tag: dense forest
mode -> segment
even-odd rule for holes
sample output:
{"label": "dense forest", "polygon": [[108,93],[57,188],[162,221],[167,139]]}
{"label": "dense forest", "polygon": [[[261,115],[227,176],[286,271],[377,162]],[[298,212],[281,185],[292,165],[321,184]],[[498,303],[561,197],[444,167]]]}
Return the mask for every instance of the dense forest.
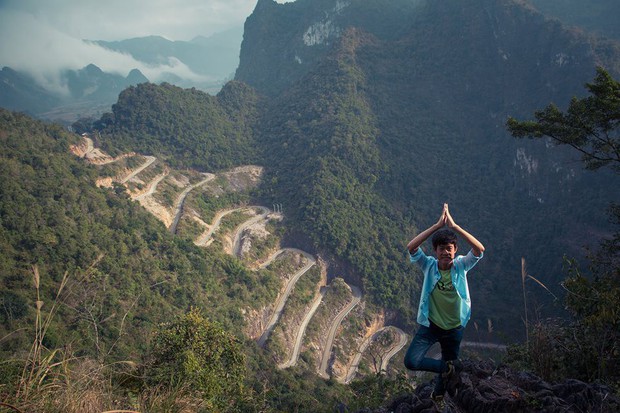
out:
{"label": "dense forest", "polygon": [[112,154],[130,151],[138,151],[145,154],[163,154],[171,165],[202,170],[218,170],[254,162],[259,151],[253,135],[253,127],[257,120],[258,97],[253,89],[239,82],[229,82],[216,97],[195,89],[187,90],[165,83],[159,86],[148,83],[126,89],[120,95],[117,103],[112,106],[112,113],[106,114],[94,124],[96,128],[103,129],[108,138],[101,140],[102,147]]}
{"label": "dense forest", "polygon": [[[69,153],[69,146],[80,138],[56,125],[46,125],[25,115],[0,110],[1,177],[0,205],[2,309],[0,332],[2,338],[2,398],[32,409],[79,411],[88,394],[94,394],[102,404],[107,396],[117,398],[111,405],[126,406],[131,403],[147,411],[262,411],[293,411],[300,408],[330,412],[338,401],[356,405],[358,397],[372,388],[385,396],[407,384],[395,380],[362,382],[352,388],[324,380],[306,370],[278,370],[268,356],[243,334],[244,322],[240,311],[250,305],[258,306],[273,295],[237,258],[212,250],[206,254],[188,239],[171,235],[162,224],[130,199],[120,185],[114,190],[99,188],[94,184],[98,171]],[[54,397],[61,385],[63,397]]]}

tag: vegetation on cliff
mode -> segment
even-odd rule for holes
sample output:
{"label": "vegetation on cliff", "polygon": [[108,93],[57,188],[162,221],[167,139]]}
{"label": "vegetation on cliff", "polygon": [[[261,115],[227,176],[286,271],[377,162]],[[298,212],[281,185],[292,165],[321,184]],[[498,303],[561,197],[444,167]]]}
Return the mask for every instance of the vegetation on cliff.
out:
{"label": "vegetation on cliff", "polygon": [[120,95],[117,103],[112,106],[112,113],[106,114],[93,126],[99,130],[102,147],[111,154],[130,151],[136,151],[146,154],[158,154],[166,157],[166,161],[173,166],[213,171],[240,165],[255,163],[258,147],[254,139],[253,126],[256,121],[258,97],[252,88],[238,82],[229,82],[216,97],[195,89],[184,89],[165,83],[159,86],[147,83],[126,89]]}
{"label": "vegetation on cliff", "polygon": [[[521,346],[516,346],[510,356],[516,363],[521,362],[548,380],[559,380],[565,377],[571,377],[586,381],[599,380],[620,387],[619,366],[620,323],[618,316],[620,305],[620,206],[614,202],[608,209],[609,220],[615,229],[611,237],[606,237],[601,240],[598,250],[589,252],[589,267],[585,272],[575,259],[567,260],[568,276],[563,284],[566,291],[565,305],[571,317],[568,321],[559,320],[543,321],[533,326],[532,340]],[[598,73],[593,82],[585,84],[591,95],[580,99],[574,97],[564,112],[553,104],[535,112],[535,120],[521,122],[511,117],[506,124],[514,137],[550,138],[559,145],[567,145],[581,153],[584,165],[591,170],[606,167],[620,173],[620,83],[612,78],[603,68],[599,68]]]}

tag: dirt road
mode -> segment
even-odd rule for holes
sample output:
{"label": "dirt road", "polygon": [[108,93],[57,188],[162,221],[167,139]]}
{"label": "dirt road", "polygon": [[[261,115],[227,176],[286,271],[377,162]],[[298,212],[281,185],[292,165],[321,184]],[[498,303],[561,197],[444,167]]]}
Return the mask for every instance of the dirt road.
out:
{"label": "dirt road", "polygon": [[333,320],[328,331],[327,340],[321,358],[321,362],[318,373],[322,377],[326,379],[330,377],[327,373],[327,369],[336,332],[343,320],[350,312],[361,300],[361,290],[357,287],[353,286],[349,286],[351,289],[353,297],[351,301],[347,304]]}
{"label": "dirt road", "polygon": [[300,277],[307,272],[310,268],[316,264],[316,261],[313,256],[303,251],[292,249],[295,251],[303,254],[309,262],[302,268],[294,274],[289,281],[283,293],[277,299],[274,311],[258,341],[259,346],[263,347],[267,339],[273,330],[282,313],[285,304],[294,286]]}

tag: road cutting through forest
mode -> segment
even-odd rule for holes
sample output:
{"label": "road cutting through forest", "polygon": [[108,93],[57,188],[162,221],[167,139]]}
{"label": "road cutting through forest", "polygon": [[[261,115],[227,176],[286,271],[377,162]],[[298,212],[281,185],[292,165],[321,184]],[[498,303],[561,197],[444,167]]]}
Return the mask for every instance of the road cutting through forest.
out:
{"label": "road cutting through forest", "polygon": [[196,188],[201,186],[214,179],[217,175],[206,173],[204,179],[199,182],[195,184],[191,185],[182,192],[177,198],[173,210],[173,214],[174,218],[169,230],[172,234],[176,234],[177,227],[181,217],[185,201],[190,192]]}
{"label": "road cutting through forest", "polygon": [[222,219],[226,216],[230,214],[238,211],[242,211],[247,209],[250,207],[242,207],[238,208],[229,209],[217,212],[211,224],[205,224],[208,228],[199,237],[194,240],[194,244],[198,246],[207,246],[211,244],[213,234],[218,230]]}
{"label": "road cutting through forest", "polygon": [[[273,253],[263,262],[257,265],[257,269],[266,268],[279,256],[287,251],[303,255],[307,262],[304,266],[293,274],[277,299],[272,313],[256,344],[263,347],[281,316],[285,305],[297,281],[315,265],[317,261],[310,253],[294,248],[283,248]],[[232,253],[239,258],[241,247],[241,240],[244,230],[262,220],[269,219],[270,210],[262,206],[249,206],[218,211],[210,226],[200,219],[201,224],[209,227],[193,242],[198,246],[208,246],[214,233],[219,227],[223,217],[236,211],[255,208],[261,210],[260,214],[251,218],[237,226],[234,231]],[[330,324],[325,347],[322,352],[318,374],[328,379],[327,369],[336,333],[343,320],[361,300],[362,294],[360,289],[354,286],[350,286],[353,298],[338,314]],[[123,154],[114,158],[95,147],[93,141],[89,137],[83,136],[85,144],[73,146],[71,150],[74,154],[96,165],[106,165],[137,154],[134,153]],[[306,329],[309,322],[322,302],[326,290],[322,287],[305,315],[295,336],[295,342],[289,359],[278,366],[282,368],[293,366],[297,363]],[[213,180],[217,175],[206,173],[201,181],[187,187],[177,197],[172,208],[174,216],[168,230],[173,234],[176,233],[178,225],[183,214],[185,201],[191,191]],[[138,201],[142,204],[156,193],[158,185],[171,173],[166,165],[163,173],[159,174],[149,182],[145,191],[131,196],[132,199]],[[156,162],[157,158],[153,156],[144,156],[145,161],[118,181],[125,185]],[[347,372],[345,381],[348,383],[354,376],[363,353],[377,332],[362,343]],[[386,352],[381,367],[384,371],[390,358],[403,347],[407,336],[400,329],[401,340]],[[146,209],[156,215],[151,209]]]}
{"label": "road cutting through forest", "polygon": [[362,295],[361,290],[357,287],[347,284],[350,288],[352,293],[352,299],[337,315],[332,322],[328,331],[327,340],[321,356],[321,360],[318,374],[325,379],[330,377],[327,373],[328,365],[332,350],[334,338],[339,327],[344,319],[350,312],[361,300]]}
{"label": "road cutting through forest", "polygon": [[292,249],[302,254],[308,261],[308,263],[293,275],[288,282],[283,292],[279,295],[273,312],[270,318],[257,343],[262,348],[265,344],[267,339],[273,330],[277,322],[280,318],[282,314],[284,306],[294,286],[301,276],[307,272],[310,268],[316,264],[316,261],[313,256],[304,251]]}
{"label": "road cutting through forest", "polygon": [[320,305],[325,294],[325,289],[321,288],[318,293],[312,304],[312,305],[306,314],[298,330],[293,348],[292,353],[288,361],[277,366],[282,369],[290,367],[295,365],[299,357],[300,350],[304,335],[308,324],[311,319]]}
{"label": "road cutting through forest", "polygon": [[381,373],[386,372],[389,361],[407,344],[408,340],[408,335],[398,328],[393,326],[389,326],[388,328],[392,328],[397,334],[400,339],[389,349],[387,353],[382,356],[380,370]]}

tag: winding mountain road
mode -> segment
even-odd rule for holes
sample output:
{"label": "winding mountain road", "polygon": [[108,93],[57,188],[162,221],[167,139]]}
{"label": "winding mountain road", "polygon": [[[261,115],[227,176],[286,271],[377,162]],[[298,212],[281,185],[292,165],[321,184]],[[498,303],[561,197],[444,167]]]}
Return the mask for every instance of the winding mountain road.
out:
{"label": "winding mountain road", "polygon": [[147,168],[157,160],[157,158],[153,156],[145,156],[146,160],[141,166],[132,171],[119,182],[123,184],[124,184]]}
{"label": "winding mountain road", "polygon": [[342,309],[334,319],[329,328],[326,343],[322,353],[320,366],[318,372],[320,376],[326,379],[330,377],[327,373],[328,365],[333,345],[334,338],[338,328],[341,324],[343,320],[350,312],[361,300],[361,291],[357,286],[348,285],[351,289],[353,297],[351,301]]}
{"label": "winding mountain road", "polygon": [[[278,256],[287,251],[287,249],[280,249],[275,252],[271,255],[263,262],[258,265],[258,269],[263,269],[269,266]],[[291,249],[289,250],[293,251],[297,251],[299,250]]]}
{"label": "winding mountain road", "polygon": [[277,299],[272,315],[269,320],[266,327],[257,342],[260,347],[263,347],[267,339],[273,330],[282,313],[285,304],[294,286],[301,276],[307,272],[310,268],[316,264],[316,261],[313,256],[304,251],[293,249],[292,250],[303,254],[309,262],[302,268],[293,275],[287,284],[283,293]]}
{"label": "winding mountain road", "polygon": [[348,367],[346,377],[345,375],[344,382],[345,384],[349,384],[357,373],[358,367],[364,352],[370,344],[375,336],[387,327],[383,327],[368,337],[363,341]]}
{"label": "winding mountain road", "polygon": [[387,367],[389,362],[393,357],[395,355],[407,344],[408,338],[407,334],[402,331],[402,330],[398,328],[393,326],[389,326],[389,328],[395,331],[399,337],[398,342],[389,349],[387,353],[382,356],[382,360],[380,368],[380,372],[384,372],[387,371]]}
{"label": "winding mountain road", "polygon": [[212,237],[215,232],[219,227],[223,218],[228,215],[234,212],[239,211],[246,209],[245,206],[241,208],[235,208],[221,211],[216,213],[215,217],[213,219],[212,223],[208,226],[209,228],[205,231],[194,241],[195,245],[200,246],[207,246]]}
{"label": "winding mountain road", "polygon": [[259,208],[263,213],[246,221],[241,224],[235,229],[233,241],[232,252],[236,257],[241,258],[241,239],[244,230],[258,222],[262,220],[266,220],[268,215],[270,211],[268,208],[261,206],[254,206],[248,208]]}
{"label": "winding mountain road", "polygon": [[325,289],[321,288],[308,312],[306,314],[297,332],[295,342],[291,356],[288,361],[277,366],[282,369],[290,367],[296,364],[298,360],[301,346],[305,332],[309,322],[317,310],[322,301],[325,294]]}
{"label": "winding mountain road", "polygon": [[[273,311],[257,343],[263,347],[283,313],[283,309],[297,281],[316,264],[316,259],[307,252],[292,248],[286,248],[277,251],[262,263],[257,264],[257,268],[266,268],[281,254],[288,251],[303,255],[308,262],[293,274],[275,302]],[[232,252],[236,256],[240,256],[243,233],[247,228],[262,220],[268,219],[270,209],[260,206],[236,208],[218,212],[210,225],[200,222],[208,228],[195,241],[195,245],[207,246],[215,231],[219,228],[222,218],[230,213],[248,208],[259,208],[261,213],[239,225],[234,231]],[[336,333],[343,320],[360,301],[362,294],[359,288],[350,285],[353,298],[336,316],[330,325],[318,372],[321,377],[328,378],[327,369]],[[295,342],[289,359],[277,367],[284,368],[292,366],[297,363],[307,326],[322,302],[326,289],[322,287],[304,316],[295,336]],[[135,153],[129,153],[113,158],[96,148],[91,138],[83,137],[85,144],[82,150],[72,149],[75,153],[90,162],[101,165],[115,162],[136,155]],[[204,174],[204,179],[186,188],[178,195],[172,208],[172,221],[169,227],[171,233],[175,234],[182,215],[186,199],[191,191],[213,180],[216,176],[212,174]],[[142,202],[151,202],[151,198],[158,186],[171,172],[166,166],[164,171],[150,181],[145,191],[133,196],[131,199]],[[363,352],[382,329],[365,339],[351,363],[344,381],[348,384],[356,374]],[[382,359],[381,370],[385,370],[389,361],[406,343],[408,337],[398,328],[400,339],[397,344],[391,347]],[[119,180],[124,185],[158,160],[155,156],[145,156],[144,163]],[[501,348],[501,346],[488,343],[471,343],[476,347],[484,347]]]}
{"label": "winding mountain road", "polygon": [[170,171],[166,168],[166,170],[161,174],[157,176],[149,183],[146,191],[138,195],[132,197],[133,200],[139,201],[153,195],[156,189],[159,184],[165,177],[169,175]]}
{"label": "winding mountain road", "polygon": [[216,175],[207,173],[205,178],[199,182],[195,184],[191,185],[182,192],[177,198],[175,202],[175,206],[173,209],[173,214],[174,218],[169,230],[172,234],[176,234],[177,227],[181,217],[184,203],[189,193],[196,188],[203,185],[212,180],[215,179]]}

